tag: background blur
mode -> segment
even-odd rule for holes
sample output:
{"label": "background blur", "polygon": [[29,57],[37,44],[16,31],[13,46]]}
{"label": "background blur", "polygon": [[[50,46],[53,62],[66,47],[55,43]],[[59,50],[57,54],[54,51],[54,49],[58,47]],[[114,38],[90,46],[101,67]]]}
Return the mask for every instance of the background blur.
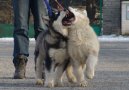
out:
{"label": "background blur", "polygon": [[[101,17],[102,12],[101,8],[100,3],[101,0],[67,0],[69,1],[65,0],[61,0],[64,2],[61,2],[65,5],[63,6],[67,6],[69,4],[74,7],[81,8],[79,9],[87,10],[88,15],[90,19],[92,27],[94,28],[97,35],[100,35],[101,31],[102,24],[101,20],[102,22],[102,15]],[[13,31],[13,13],[12,0],[0,0],[0,38],[3,37],[12,37]],[[29,36],[32,37],[33,37],[33,19],[32,14],[30,18]]]}

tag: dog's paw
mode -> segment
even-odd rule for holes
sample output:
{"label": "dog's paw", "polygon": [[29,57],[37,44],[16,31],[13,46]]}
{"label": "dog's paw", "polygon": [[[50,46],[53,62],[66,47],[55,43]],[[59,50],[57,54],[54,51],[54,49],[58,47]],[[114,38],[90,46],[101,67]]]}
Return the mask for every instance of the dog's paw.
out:
{"label": "dog's paw", "polygon": [[76,77],[72,76],[74,77],[72,77],[67,80],[71,83],[77,83],[77,81]]}
{"label": "dog's paw", "polygon": [[93,79],[94,75],[94,72],[88,71],[87,70],[86,77],[89,79]]}
{"label": "dog's paw", "polygon": [[50,88],[57,87],[62,87],[64,85],[60,82],[61,83],[52,81],[48,83],[48,87]]}
{"label": "dog's paw", "polygon": [[56,82],[55,85],[55,87],[63,87],[63,84],[60,82]]}
{"label": "dog's paw", "polygon": [[88,84],[86,80],[82,81],[78,84],[82,87],[86,87]]}
{"label": "dog's paw", "polygon": [[37,85],[44,85],[44,80],[40,79],[37,79],[36,84]]}
{"label": "dog's paw", "polygon": [[50,88],[55,87],[55,83],[52,81],[48,82],[48,85],[46,85]]}
{"label": "dog's paw", "polygon": [[87,75],[85,76],[89,79],[93,79],[94,75]]}

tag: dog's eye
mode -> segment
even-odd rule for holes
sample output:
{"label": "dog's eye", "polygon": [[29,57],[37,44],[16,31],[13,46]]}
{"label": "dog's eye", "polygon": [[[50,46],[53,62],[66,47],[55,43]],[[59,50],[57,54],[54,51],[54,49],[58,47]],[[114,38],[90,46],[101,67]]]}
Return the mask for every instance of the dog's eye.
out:
{"label": "dog's eye", "polygon": [[53,21],[57,20],[58,16],[59,18],[60,12],[52,12],[52,16],[49,16],[50,20]]}
{"label": "dog's eye", "polygon": [[55,15],[55,19],[57,19],[59,17],[60,13],[61,12],[56,12]]}

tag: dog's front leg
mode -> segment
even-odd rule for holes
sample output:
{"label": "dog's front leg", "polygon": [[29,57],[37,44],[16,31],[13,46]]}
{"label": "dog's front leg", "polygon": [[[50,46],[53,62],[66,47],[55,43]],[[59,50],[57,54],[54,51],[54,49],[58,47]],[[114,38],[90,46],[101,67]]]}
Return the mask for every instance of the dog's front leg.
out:
{"label": "dog's front leg", "polygon": [[65,65],[61,65],[57,66],[55,73],[55,78],[54,79],[56,87],[57,86],[63,86],[62,80],[63,76],[62,78],[64,71],[64,69]]}
{"label": "dog's front leg", "polygon": [[92,79],[94,76],[95,69],[98,59],[98,57],[94,55],[89,55],[87,60],[86,63],[86,75],[88,79]]}
{"label": "dog's front leg", "polygon": [[67,67],[66,70],[66,74],[69,82],[72,83],[76,83],[77,82],[76,78],[73,73],[73,68],[71,62],[70,62]]}
{"label": "dog's front leg", "polygon": [[36,80],[36,85],[44,85],[45,79],[45,69],[43,56],[39,55],[38,55],[35,61],[35,68],[36,76],[37,82]]}
{"label": "dog's front leg", "polygon": [[46,78],[48,82],[47,81],[47,86],[50,88],[55,87],[54,77],[55,75],[55,71],[54,73],[55,69],[55,65],[53,60],[51,64],[51,69],[52,70],[48,71],[48,75],[46,77],[48,78]]}
{"label": "dog's front leg", "polygon": [[48,87],[52,87],[63,86],[62,81],[62,77],[64,70],[63,71],[64,67],[63,65],[58,65],[60,66],[57,66],[54,72],[51,72],[51,77],[53,78],[49,81],[48,86]]}
{"label": "dog's front leg", "polygon": [[79,63],[81,62],[75,62],[74,65],[74,72],[76,77],[79,84],[79,86],[84,87],[88,86],[87,85],[87,80],[86,82],[85,77],[83,69],[81,64]]}

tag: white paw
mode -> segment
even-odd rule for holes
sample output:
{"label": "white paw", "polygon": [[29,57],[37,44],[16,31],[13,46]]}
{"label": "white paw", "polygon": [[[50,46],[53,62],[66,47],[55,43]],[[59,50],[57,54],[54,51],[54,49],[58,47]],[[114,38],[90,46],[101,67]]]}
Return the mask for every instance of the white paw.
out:
{"label": "white paw", "polygon": [[55,87],[62,87],[63,86],[61,82],[59,82],[61,83],[52,81],[48,83],[48,87],[50,88]]}
{"label": "white paw", "polygon": [[44,80],[40,79],[37,79],[36,84],[37,85],[44,85]]}
{"label": "white paw", "polygon": [[48,85],[49,88],[55,87],[55,86],[53,82],[49,82]]}
{"label": "white paw", "polygon": [[87,70],[86,77],[89,79],[93,79],[94,75],[94,72],[89,71],[89,73]]}
{"label": "white paw", "polygon": [[88,84],[86,80],[82,81],[78,84],[82,87],[86,87],[87,85]]}
{"label": "white paw", "polygon": [[58,81],[56,84],[55,82],[55,87],[62,87],[63,85],[60,81],[60,84]]}
{"label": "white paw", "polygon": [[77,83],[76,77],[72,76],[74,77],[72,77],[68,79],[70,83]]}

